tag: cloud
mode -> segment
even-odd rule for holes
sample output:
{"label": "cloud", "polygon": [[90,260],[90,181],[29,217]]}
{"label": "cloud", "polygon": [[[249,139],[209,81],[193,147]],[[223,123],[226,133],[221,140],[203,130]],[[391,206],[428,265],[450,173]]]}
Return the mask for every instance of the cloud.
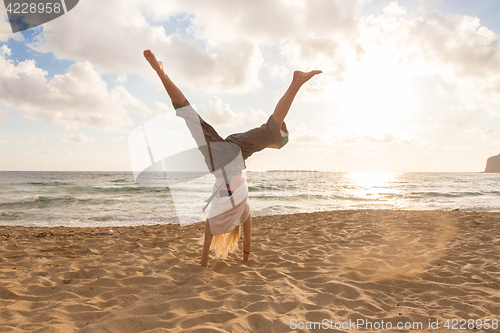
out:
{"label": "cloud", "polygon": [[[154,73],[144,59],[141,52],[145,49],[152,49],[165,64],[166,71],[190,89],[209,91],[247,91],[259,86],[257,74],[262,62],[262,58],[259,48],[251,41],[240,39],[215,44],[208,41],[205,48],[194,40],[185,40],[176,32],[167,33],[163,25],[174,15],[191,11],[200,14],[197,6],[179,1],[165,2],[148,2],[133,0],[126,3],[116,0],[104,1],[88,0],[79,3],[77,8],[62,17],[47,23],[44,27],[45,31],[55,32],[50,34],[41,34],[31,46],[37,51],[46,53],[52,52],[59,58],[88,61],[98,68],[121,74],[134,73],[153,77]],[[151,17],[159,21],[158,24],[150,23]],[[204,2],[193,2],[202,7]]]}
{"label": "cloud", "polygon": [[105,141],[106,140],[108,142],[123,142],[127,139],[126,138],[125,136],[119,136],[117,137],[106,137]]}
{"label": "cloud", "polygon": [[408,13],[407,12],[403,7],[399,6],[398,2],[397,1],[393,1],[383,9],[383,11],[385,14],[397,16],[404,16]]}
{"label": "cloud", "polygon": [[2,110],[0,110],[0,119],[5,118],[9,117],[8,116],[8,111]]}
{"label": "cloud", "polygon": [[[132,0],[125,3],[116,0],[102,1],[89,0],[79,3],[77,8],[65,15],[44,25],[44,31],[53,32],[41,34],[31,46],[39,52],[52,52],[59,58],[88,61],[98,68],[106,69],[119,74],[132,73],[152,76],[151,71],[142,57],[142,50],[151,48],[165,63],[167,71],[190,89],[214,92],[234,92],[249,91],[261,86],[257,75],[263,64],[262,47],[269,45],[277,46],[286,58],[289,66],[301,65],[306,67],[322,63],[325,70],[330,67],[337,70],[343,66],[336,63],[344,61],[345,55],[338,51],[351,45],[357,53],[361,48],[352,44],[358,32],[359,16],[364,1],[359,0],[271,1],[201,1],[197,0],[147,1]],[[187,27],[180,32],[170,30],[169,22],[177,15],[184,15],[178,20]],[[185,32],[193,37],[180,36]]]}
{"label": "cloud", "polygon": [[[407,114],[422,114],[412,119],[425,123],[423,114],[440,122],[450,121],[454,123],[463,118],[465,126],[468,121],[464,115],[500,116],[500,40],[497,34],[480,24],[479,19],[460,15],[442,15],[429,11],[419,16],[410,16],[397,2],[393,2],[379,15],[360,16],[355,42],[337,42],[336,57],[328,66],[335,64],[341,67],[333,72],[336,78],[332,79],[332,72],[322,76],[314,88],[325,90],[319,97],[334,99],[341,106],[348,105],[341,112],[385,118],[393,122],[411,118]],[[300,64],[305,57],[296,51],[293,63]],[[326,46],[315,48],[318,53],[328,52]],[[385,131],[397,124],[385,123]],[[369,108],[375,111],[371,114],[365,112]],[[347,90],[351,93],[343,94]]]}
{"label": "cloud", "polygon": [[293,137],[293,141],[299,143],[307,143],[305,144],[314,143],[319,143],[323,140],[321,140],[322,135],[324,138],[324,133],[320,133],[313,131],[309,130],[304,124],[299,124],[297,125],[292,122],[288,123],[288,128],[290,132]]}
{"label": "cloud", "polygon": [[395,141],[395,136],[389,133],[387,133],[381,136],[367,135],[362,138],[366,139],[368,142],[373,143],[391,143]]}
{"label": "cloud", "polygon": [[344,1],[316,0],[314,1],[259,1],[255,2],[235,1],[229,4],[225,1],[206,2],[192,1],[185,2],[185,10],[193,13],[192,22],[192,30],[195,34],[196,38],[207,41],[207,45],[230,45],[236,40],[242,40],[251,41],[261,47],[270,45],[276,47],[284,58],[287,68],[314,69],[320,66],[326,71],[336,71],[343,66],[345,54],[337,52],[353,44],[357,33],[359,16],[363,1]]}
{"label": "cloud", "polygon": [[37,67],[34,60],[27,60],[16,64],[6,57],[12,52],[5,45],[0,48],[0,102],[4,105],[22,110],[24,116],[29,119],[36,120],[42,118],[52,123],[59,124],[69,128],[76,128],[81,125],[107,129],[114,129],[131,125],[132,121],[127,117],[127,108],[136,112],[155,113],[131,95],[123,86],[118,86],[110,91],[100,75],[89,62],[80,62],[70,66],[64,75],[55,75],[52,79],[46,80],[47,72]]}
{"label": "cloud", "polygon": [[437,60],[442,64],[447,66],[452,66],[455,74],[462,76],[482,77],[489,76],[493,73],[499,74],[500,68],[500,43],[498,37],[494,32],[483,26],[481,27],[479,18],[466,16],[455,15],[441,16],[436,13],[431,13],[424,17],[418,18],[414,20],[409,28],[410,37],[415,38],[421,49],[427,51],[423,54],[428,60],[433,61]]}
{"label": "cloud", "polygon": [[215,126],[228,126],[233,127],[240,124],[246,123],[252,125],[259,126],[267,120],[269,116],[264,113],[263,111],[250,108],[247,113],[233,111],[227,103],[223,103],[218,97],[214,96],[209,100],[209,106],[202,109],[203,118],[206,118],[207,122]]}
{"label": "cloud", "polygon": [[[424,76],[435,77],[450,86],[446,92],[451,102],[457,107],[500,115],[500,47],[498,35],[480,24],[477,18],[458,15],[444,15],[428,10],[417,15],[409,15],[404,7],[394,0],[378,15],[360,15],[366,1],[357,0],[271,1],[202,1],[196,0],[148,1],[130,0],[125,4],[116,0],[103,1],[86,0],[68,14],[43,26],[44,30],[54,32],[42,34],[32,47],[40,52],[53,52],[58,58],[75,59],[78,65],[91,63],[93,72],[107,70],[122,75],[134,73],[158,80],[142,56],[143,49],[151,48],[164,63],[166,70],[175,81],[190,89],[209,93],[222,92],[247,92],[261,87],[258,74],[265,67],[274,79],[282,77],[294,69],[323,69],[325,73],[306,86],[299,98],[315,93],[315,97],[335,96],[337,87],[357,74],[359,80],[373,82],[365,79],[363,69],[379,68],[380,77],[395,78],[393,85],[401,85],[395,79],[408,80]],[[69,112],[39,110],[25,115],[34,119],[39,116],[70,127],[80,123],[102,128],[113,120],[92,118],[90,112],[78,111],[79,118]],[[124,127],[127,122],[124,108],[148,114],[160,111],[149,109],[122,87],[107,92],[107,99],[116,102],[112,109]],[[225,107],[221,101],[211,100],[207,112],[215,124],[230,124],[240,122],[244,115]],[[264,59],[268,49],[280,54]],[[404,109],[405,105],[396,104],[394,108]],[[312,136],[304,136],[303,140],[313,140]],[[34,77],[44,77],[43,73],[36,73]],[[358,92],[357,99],[364,97]]]}
{"label": "cloud", "polygon": [[377,156],[377,154],[373,152],[362,150],[337,149],[333,148],[320,148],[314,151],[317,153],[328,154],[338,155],[349,156],[368,156],[372,157]]}
{"label": "cloud", "polygon": [[129,92],[124,86],[119,86],[112,90],[112,94],[116,94],[123,105],[127,107],[130,110],[140,114],[151,115],[156,115],[161,113],[165,108],[163,103],[156,102],[157,109],[152,109],[147,106],[141,101],[135,97],[131,94]]}
{"label": "cloud", "polygon": [[500,131],[490,128],[483,130],[482,134],[485,141],[489,141],[494,140],[492,141],[500,140]]}
{"label": "cloud", "polygon": [[325,147],[337,149],[346,149],[342,147],[369,147],[377,145],[377,146],[389,144],[402,145],[400,144],[406,145],[418,142],[419,141],[405,134],[395,132],[386,132],[378,133],[359,131],[352,128],[342,128],[332,127],[325,131],[312,131],[307,129],[305,125],[301,124],[300,125],[290,126],[294,141],[300,143],[319,145]]}
{"label": "cloud", "polygon": [[[241,0],[229,2],[222,0],[208,2],[204,1],[182,1],[184,10],[193,14],[192,24],[198,38],[210,39],[217,42],[233,40],[239,38],[243,38],[255,41],[262,44],[271,44],[279,40],[291,39],[314,35],[323,36],[354,34],[357,28],[357,17],[361,8],[362,1],[342,0],[333,1],[329,0],[299,1],[258,1],[250,2]],[[158,2],[150,2],[151,6],[157,6]]]}
{"label": "cloud", "polygon": [[283,80],[288,80],[290,76],[291,78],[290,71],[287,67],[281,65],[273,64],[268,67],[271,77],[275,78],[279,78]]}
{"label": "cloud", "polygon": [[158,59],[165,59],[173,64],[166,68],[167,73],[192,90],[208,92],[222,91],[227,92],[249,91],[261,86],[258,76],[259,70],[263,63],[263,59],[259,48],[254,43],[242,40],[237,40],[227,44],[210,47],[204,50],[191,41],[183,41],[178,34],[172,34],[167,38],[167,42],[156,46]]}
{"label": "cloud", "polygon": [[30,139],[26,141],[28,142],[27,143],[31,145],[46,145],[46,142],[42,141],[35,141]]}
{"label": "cloud", "polygon": [[58,141],[72,143],[86,143],[95,139],[91,138],[90,138],[83,134],[83,133],[80,132],[74,135],[66,136],[58,139]]}
{"label": "cloud", "polygon": [[[371,46],[390,47],[400,43],[405,50],[396,54],[402,56],[401,61],[412,61],[410,55],[425,55],[430,63],[436,61],[452,66],[463,75],[485,75],[488,69],[498,70],[498,37],[485,27],[480,26],[479,19],[460,15],[444,16],[430,10],[418,17],[410,18],[404,8],[394,1],[385,7],[381,15],[362,16],[361,11],[366,1],[356,0],[270,1],[204,1],[196,0],[148,1],[132,0],[125,3],[115,0],[103,1],[87,0],[66,15],[46,24],[44,29],[55,33],[43,34],[32,46],[41,52],[54,52],[57,57],[88,61],[100,68],[106,68],[118,73],[145,73],[148,66],[142,58],[142,49],[151,48],[164,58],[168,70],[180,75],[189,88],[217,91],[244,91],[258,86],[257,72],[262,64],[261,46],[276,46],[285,58],[287,67],[321,65],[325,71],[338,71],[338,78],[352,64],[349,59],[369,54],[366,48]],[[167,25],[177,15],[184,32],[192,36],[187,39]]]}

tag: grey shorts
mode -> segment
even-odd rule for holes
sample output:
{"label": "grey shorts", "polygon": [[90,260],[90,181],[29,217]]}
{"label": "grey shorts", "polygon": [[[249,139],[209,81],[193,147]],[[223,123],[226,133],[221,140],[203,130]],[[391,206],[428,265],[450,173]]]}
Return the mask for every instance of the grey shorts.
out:
{"label": "grey shorts", "polygon": [[281,130],[286,134],[283,137],[281,133],[272,115],[271,115],[267,122],[258,127],[242,133],[230,134],[224,141],[234,143],[240,147],[244,161],[254,153],[262,150],[265,148],[270,148],[281,149],[288,141],[288,131],[284,122],[283,122]]}
{"label": "grey shorts", "polygon": [[[284,121],[280,130],[271,114],[267,122],[258,127],[242,133],[231,134],[227,138],[223,139],[212,126],[205,121],[190,105],[187,99],[183,105],[174,104],[177,116],[181,117],[185,120],[188,127],[200,150],[203,154],[208,167],[213,172],[234,159],[234,156],[241,152],[243,160],[243,169],[245,168],[244,161],[254,153],[262,150],[266,148],[272,148],[281,149],[288,141],[288,130]],[[213,143],[222,143],[220,144],[211,144]],[[219,157],[214,158],[214,155]]]}

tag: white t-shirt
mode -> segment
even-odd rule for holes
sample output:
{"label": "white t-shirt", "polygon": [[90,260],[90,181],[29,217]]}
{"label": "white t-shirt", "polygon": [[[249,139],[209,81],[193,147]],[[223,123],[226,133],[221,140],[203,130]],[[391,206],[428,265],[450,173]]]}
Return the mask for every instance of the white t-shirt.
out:
{"label": "white t-shirt", "polygon": [[[237,226],[245,222],[250,212],[248,201],[248,187],[246,181],[243,180],[239,187],[233,191],[231,196],[220,196],[219,194],[211,201],[210,208],[207,219],[208,219],[210,230],[213,235],[217,235],[227,233],[234,229]],[[224,187],[224,183],[220,185]],[[214,185],[214,193],[216,189]],[[233,199],[234,205],[231,199]]]}

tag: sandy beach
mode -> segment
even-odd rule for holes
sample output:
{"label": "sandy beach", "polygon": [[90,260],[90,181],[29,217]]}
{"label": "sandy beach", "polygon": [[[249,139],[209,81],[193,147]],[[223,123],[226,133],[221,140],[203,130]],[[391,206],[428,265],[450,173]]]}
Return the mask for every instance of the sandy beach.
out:
{"label": "sandy beach", "polygon": [[199,265],[204,224],[181,227],[177,225],[107,228],[50,228],[0,227],[0,332],[315,332],[390,331],[412,331],[417,330],[437,332],[449,332],[456,319],[456,330],[466,321],[497,326],[487,331],[499,331],[500,305],[500,213],[466,212],[357,210],[257,217],[253,221],[253,241],[250,262],[238,264],[233,253],[227,261],[210,260],[208,270]]}

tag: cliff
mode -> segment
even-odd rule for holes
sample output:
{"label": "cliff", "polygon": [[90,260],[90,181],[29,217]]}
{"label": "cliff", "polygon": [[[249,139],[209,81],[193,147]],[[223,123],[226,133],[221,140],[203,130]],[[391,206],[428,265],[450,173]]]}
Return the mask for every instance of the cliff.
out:
{"label": "cliff", "polygon": [[485,172],[496,172],[500,173],[500,153],[499,155],[493,156],[488,158],[486,166]]}

